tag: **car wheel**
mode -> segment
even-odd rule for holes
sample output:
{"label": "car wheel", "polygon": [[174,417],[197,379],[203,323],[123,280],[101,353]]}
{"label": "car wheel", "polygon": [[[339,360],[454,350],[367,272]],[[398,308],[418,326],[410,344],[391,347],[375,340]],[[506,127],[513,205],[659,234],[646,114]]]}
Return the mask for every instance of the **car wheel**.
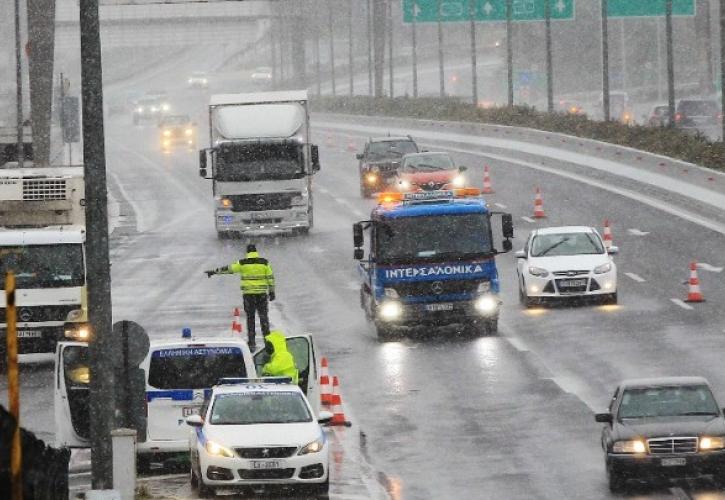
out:
{"label": "car wheel", "polygon": [[325,482],[311,486],[311,493],[319,498],[328,498],[329,494],[329,472],[328,477]]}
{"label": "car wheel", "polygon": [[525,284],[522,279],[519,290],[519,298],[520,302],[523,306],[527,308],[531,308],[534,304],[534,300],[529,297],[525,290]]}
{"label": "car wheel", "polygon": [[609,488],[612,493],[619,493],[623,491],[625,487],[626,483],[626,478],[619,472],[615,472],[609,467],[607,467],[607,474],[608,484]]}
{"label": "car wheel", "polygon": [[615,292],[611,294],[607,296],[606,295],[605,303],[608,304],[616,305],[618,302],[618,294],[619,293]]}
{"label": "car wheel", "polygon": [[197,491],[199,486],[199,481],[195,473],[194,474],[194,470],[193,463],[190,467],[190,484],[192,491]]}
{"label": "car wheel", "polygon": [[216,496],[216,492],[214,488],[206,485],[204,482],[202,477],[198,477],[198,484],[197,493],[200,498],[213,498]]}

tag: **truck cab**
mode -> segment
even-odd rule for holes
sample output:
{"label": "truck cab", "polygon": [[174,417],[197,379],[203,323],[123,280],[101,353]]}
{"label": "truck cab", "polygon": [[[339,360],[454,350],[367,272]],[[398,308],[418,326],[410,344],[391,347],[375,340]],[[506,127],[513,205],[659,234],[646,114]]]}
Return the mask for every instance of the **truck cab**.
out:
{"label": "truck cab", "polygon": [[[510,251],[512,246],[513,226],[511,214],[491,212],[477,189],[464,188],[452,190],[404,193],[381,193],[369,220],[356,223],[353,227],[355,254],[361,279],[360,302],[368,320],[374,322],[379,339],[386,340],[399,327],[425,325],[437,327],[452,324],[462,324],[476,334],[496,335],[500,305],[498,275],[495,259],[497,254]],[[502,215],[503,252],[494,249],[491,222],[492,215]],[[367,232],[367,258],[363,248]]]}

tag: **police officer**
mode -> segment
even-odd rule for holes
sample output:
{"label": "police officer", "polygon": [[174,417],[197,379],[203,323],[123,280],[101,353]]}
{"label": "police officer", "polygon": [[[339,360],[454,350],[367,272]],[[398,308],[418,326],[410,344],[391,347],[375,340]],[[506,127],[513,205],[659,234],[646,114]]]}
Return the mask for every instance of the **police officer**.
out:
{"label": "police officer", "polygon": [[292,378],[292,384],[298,384],[299,374],[294,358],[287,348],[286,338],[281,332],[276,330],[269,333],[265,338],[265,351],[270,356],[269,361],[262,367],[262,375],[273,376],[283,376]]}
{"label": "police officer", "polygon": [[250,348],[255,349],[255,314],[259,315],[263,337],[269,334],[268,301],[275,301],[275,281],[272,269],[268,261],[260,257],[254,244],[248,244],[246,258],[233,263],[226,267],[213,270],[205,271],[208,277],[218,274],[239,274],[241,278],[241,288],[244,309],[247,320],[248,341]]}

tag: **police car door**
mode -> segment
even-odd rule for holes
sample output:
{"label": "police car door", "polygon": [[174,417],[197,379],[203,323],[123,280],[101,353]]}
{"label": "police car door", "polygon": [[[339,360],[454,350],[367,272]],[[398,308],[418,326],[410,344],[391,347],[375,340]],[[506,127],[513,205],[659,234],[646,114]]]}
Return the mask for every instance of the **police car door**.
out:
{"label": "police car door", "polygon": [[78,447],[90,447],[89,383],[90,379],[88,357],[88,345],[80,342],[59,342],[56,348],[54,378],[54,412],[56,432],[56,442],[57,446]]}
{"label": "police car door", "polygon": [[[320,404],[319,370],[317,356],[313,340],[311,335],[294,336],[286,337],[288,351],[293,355],[299,374],[299,385],[305,393],[316,415],[319,415]],[[263,366],[268,360],[268,356],[263,349],[255,354],[254,359],[257,372],[261,376]]]}

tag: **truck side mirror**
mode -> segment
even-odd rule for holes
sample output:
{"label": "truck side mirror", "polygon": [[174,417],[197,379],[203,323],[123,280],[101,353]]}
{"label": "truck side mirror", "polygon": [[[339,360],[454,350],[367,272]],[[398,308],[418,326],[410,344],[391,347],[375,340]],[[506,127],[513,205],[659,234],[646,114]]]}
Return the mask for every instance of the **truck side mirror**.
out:
{"label": "truck side mirror", "polygon": [[361,223],[357,223],[353,225],[353,233],[354,247],[361,250],[364,243],[363,227]]}
{"label": "truck side mirror", "polygon": [[458,170],[462,173],[463,172],[467,171],[469,169],[465,166],[459,166]]}
{"label": "truck side mirror", "polygon": [[359,154],[356,154],[356,159],[358,160],[362,160],[364,157],[365,156],[361,153],[357,153]]}
{"label": "truck side mirror", "polygon": [[504,238],[514,238],[514,231],[513,218],[511,214],[502,214],[502,231]]}
{"label": "truck side mirror", "polygon": [[203,178],[207,178],[207,153],[205,149],[201,149],[203,150],[199,150],[199,175]]}
{"label": "truck side mirror", "polygon": [[503,240],[502,244],[503,250],[504,253],[509,252],[512,250],[513,246],[512,241],[508,239],[504,240]]}
{"label": "truck side mirror", "polygon": [[362,260],[364,257],[364,250],[361,248],[355,248],[353,258],[356,260]]}
{"label": "truck side mirror", "polygon": [[311,145],[311,156],[312,168],[313,172],[316,172],[320,170],[321,166],[320,167],[319,154],[319,149],[317,145]]}

